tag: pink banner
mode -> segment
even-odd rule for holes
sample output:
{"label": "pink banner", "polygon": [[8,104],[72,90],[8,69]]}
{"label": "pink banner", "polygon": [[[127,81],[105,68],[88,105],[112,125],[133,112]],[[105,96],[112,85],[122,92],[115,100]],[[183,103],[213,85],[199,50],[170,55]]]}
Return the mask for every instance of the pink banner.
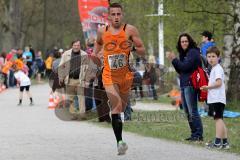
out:
{"label": "pink banner", "polygon": [[95,39],[97,30],[100,26],[107,24],[108,9],[109,3],[108,5],[108,0],[78,0],[78,5],[80,20],[82,24],[84,35],[86,41],[90,39]]}

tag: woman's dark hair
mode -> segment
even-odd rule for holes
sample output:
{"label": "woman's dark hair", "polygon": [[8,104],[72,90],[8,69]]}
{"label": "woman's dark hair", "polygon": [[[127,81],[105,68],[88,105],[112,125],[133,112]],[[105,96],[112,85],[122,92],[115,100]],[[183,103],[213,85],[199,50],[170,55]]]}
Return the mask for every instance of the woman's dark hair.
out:
{"label": "woman's dark hair", "polygon": [[[178,39],[177,47],[176,47],[180,55],[180,59],[181,59],[183,55],[187,53],[189,49],[194,48],[198,48],[196,43],[191,36],[187,33],[184,33],[180,35]],[[188,50],[183,50],[183,48],[181,46],[181,38],[183,37],[187,37],[188,41],[189,41],[189,45],[187,49]]]}

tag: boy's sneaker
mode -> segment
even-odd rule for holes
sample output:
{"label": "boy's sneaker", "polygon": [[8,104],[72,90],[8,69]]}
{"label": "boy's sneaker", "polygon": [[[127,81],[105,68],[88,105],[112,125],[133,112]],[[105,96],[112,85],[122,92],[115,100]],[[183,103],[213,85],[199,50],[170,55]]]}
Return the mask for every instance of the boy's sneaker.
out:
{"label": "boy's sneaker", "polygon": [[229,143],[224,143],[226,144],[222,144],[222,149],[230,149],[230,147]]}
{"label": "boy's sneaker", "polygon": [[220,144],[216,144],[213,142],[211,143],[206,143],[206,147],[210,149],[221,149],[222,147],[221,142]]}
{"label": "boy's sneaker", "polygon": [[32,102],[31,101],[29,105],[32,106],[35,104]]}
{"label": "boy's sneaker", "polygon": [[18,103],[17,106],[21,106],[22,104],[23,103]]}
{"label": "boy's sneaker", "polygon": [[127,144],[125,142],[121,141],[120,142],[119,141],[117,145],[118,151],[118,155],[124,155],[126,152],[128,148]]}

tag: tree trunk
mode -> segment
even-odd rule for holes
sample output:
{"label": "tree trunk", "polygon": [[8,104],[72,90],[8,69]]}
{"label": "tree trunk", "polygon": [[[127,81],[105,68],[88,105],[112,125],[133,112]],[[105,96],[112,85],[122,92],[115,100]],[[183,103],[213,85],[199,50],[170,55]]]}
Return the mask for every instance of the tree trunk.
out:
{"label": "tree trunk", "polygon": [[42,1],[44,2],[43,7],[44,7],[43,12],[43,24],[42,39],[42,49],[44,52],[45,54],[46,48],[46,43],[47,29],[47,0]]}
{"label": "tree trunk", "polygon": [[20,47],[21,35],[21,29],[20,31],[21,23],[20,6],[21,1],[17,0],[12,0],[10,1],[9,12],[10,17],[9,21],[9,25],[11,34],[11,39],[10,37],[12,44],[11,42],[12,46],[10,47]]}
{"label": "tree trunk", "polygon": [[231,60],[230,67],[230,74],[228,84],[228,88],[227,95],[230,100],[239,100],[240,98],[240,93],[239,95],[240,89],[240,2],[238,1],[234,1],[234,32],[232,48]]}
{"label": "tree trunk", "polygon": [[224,51],[223,66],[225,73],[225,80],[226,90],[228,90],[228,84],[230,75],[231,67],[230,69],[231,61],[231,56],[233,49],[233,43],[234,39],[232,34],[228,34],[224,36],[224,47],[223,49]]}

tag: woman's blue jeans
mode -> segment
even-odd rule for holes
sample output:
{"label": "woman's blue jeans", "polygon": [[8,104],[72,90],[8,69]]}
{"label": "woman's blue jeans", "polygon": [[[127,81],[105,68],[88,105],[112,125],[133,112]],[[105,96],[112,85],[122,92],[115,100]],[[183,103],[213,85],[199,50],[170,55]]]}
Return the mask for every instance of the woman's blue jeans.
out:
{"label": "woman's blue jeans", "polygon": [[188,121],[191,131],[191,137],[196,138],[202,138],[203,136],[203,128],[200,116],[198,110],[198,94],[196,90],[191,86],[185,86],[187,87],[182,87],[181,90],[182,105],[185,112],[187,116]]}

